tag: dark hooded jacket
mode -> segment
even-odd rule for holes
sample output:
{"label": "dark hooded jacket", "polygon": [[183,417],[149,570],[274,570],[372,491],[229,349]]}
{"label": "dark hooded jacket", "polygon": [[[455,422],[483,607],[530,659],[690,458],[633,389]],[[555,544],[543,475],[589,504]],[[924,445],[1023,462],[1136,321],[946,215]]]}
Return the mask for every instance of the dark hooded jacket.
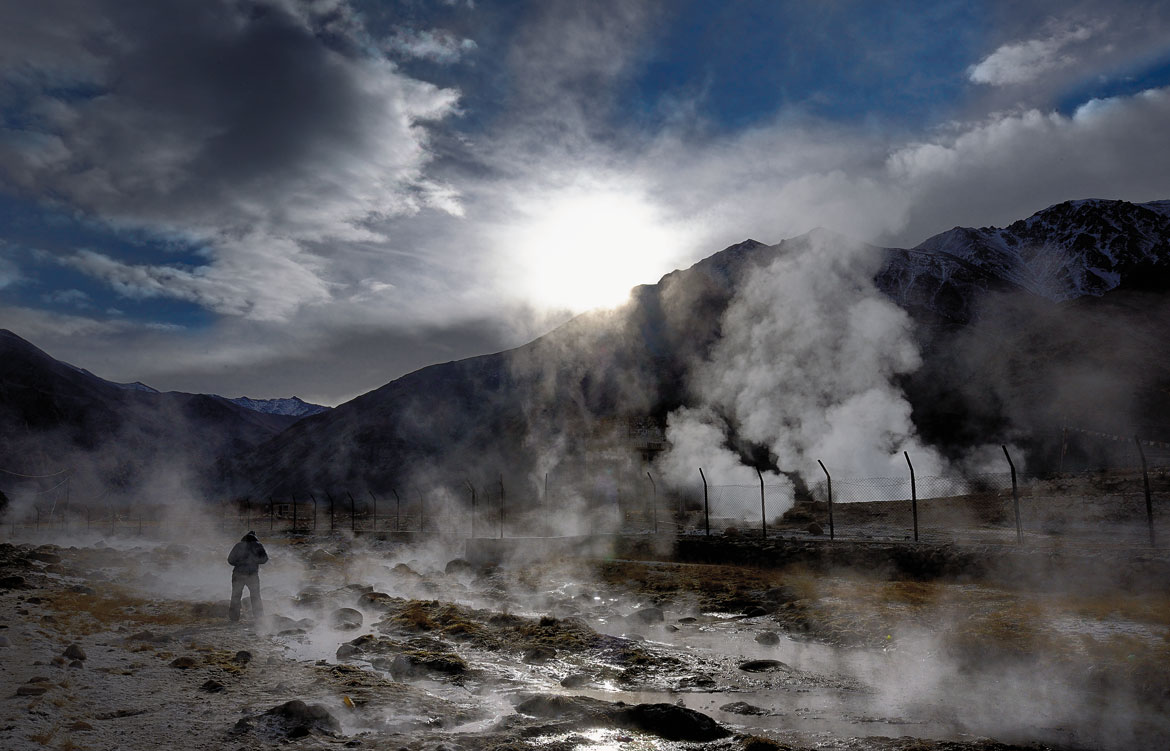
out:
{"label": "dark hooded jacket", "polygon": [[228,557],[228,563],[234,567],[233,574],[251,575],[258,573],[259,566],[267,562],[268,558],[266,551],[253,532],[248,532],[233,548]]}

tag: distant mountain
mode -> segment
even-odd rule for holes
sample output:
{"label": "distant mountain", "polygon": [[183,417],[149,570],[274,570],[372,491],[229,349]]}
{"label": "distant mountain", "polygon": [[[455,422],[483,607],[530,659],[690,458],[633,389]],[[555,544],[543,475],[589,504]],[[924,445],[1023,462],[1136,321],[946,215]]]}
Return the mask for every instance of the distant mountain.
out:
{"label": "distant mountain", "polygon": [[[1048,436],[1061,420],[1125,428],[1170,421],[1170,402],[1155,395],[1170,393],[1170,366],[1157,343],[1170,329],[1164,285],[1133,292],[1132,278],[1155,279],[1170,267],[1168,201],[1145,204],[1092,200],[1058,204],[1006,228],[952,229],[910,249],[865,247],[879,258],[876,286],[913,315],[926,364],[904,383],[918,427],[927,440],[959,454],[969,445]],[[460,486],[466,478],[504,478],[512,488],[532,484],[554,462],[584,467],[598,455],[589,450],[598,433],[633,419],[664,425],[666,415],[695,399],[694,369],[722,337],[723,315],[749,272],[816,243],[849,242],[822,230],[769,246],[750,239],[632,291],[630,301],[618,310],[590,312],[522,347],[505,352],[423,368],[324,413],[307,417],[234,462],[232,490],[243,493],[297,492],[331,485],[385,491],[412,483]]]}
{"label": "distant mountain", "polygon": [[[10,331],[0,329],[0,468],[8,473],[35,475],[70,469],[75,493],[110,499],[153,492],[200,497],[215,478],[224,457],[244,452],[279,433],[298,418],[252,411],[219,396],[175,392],[161,393],[140,384],[116,384],[53,358]],[[11,474],[0,476],[10,497],[19,497],[22,487]]]}
{"label": "distant mountain", "polygon": [[232,398],[228,400],[240,406],[262,413],[298,417],[304,417],[327,411],[332,408],[324,406],[305,402],[294,396],[290,398],[260,399],[254,399],[247,397]]}

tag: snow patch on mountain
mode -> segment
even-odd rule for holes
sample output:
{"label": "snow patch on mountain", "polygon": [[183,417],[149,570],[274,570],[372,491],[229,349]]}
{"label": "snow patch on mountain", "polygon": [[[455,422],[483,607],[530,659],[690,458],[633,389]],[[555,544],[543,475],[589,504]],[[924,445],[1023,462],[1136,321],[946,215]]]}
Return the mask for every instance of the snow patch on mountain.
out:
{"label": "snow patch on mountain", "polygon": [[1170,201],[1158,201],[1142,204],[1100,199],[1085,199],[1057,204],[1006,227],[956,228],[928,239],[915,249],[960,259],[1031,292],[1054,301],[1063,301],[1087,295],[1099,296],[1121,284],[1126,271],[1143,265],[1165,263],[1170,254],[1166,239],[1170,236]]}
{"label": "snow patch on mountain", "polygon": [[245,408],[264,413],[300,417],[305,417],[327,411],[332,408],[324,406],[305,402],[294,395],[290,398],[260,399],[254,399],[247,397],[232,398],[228,400]]}

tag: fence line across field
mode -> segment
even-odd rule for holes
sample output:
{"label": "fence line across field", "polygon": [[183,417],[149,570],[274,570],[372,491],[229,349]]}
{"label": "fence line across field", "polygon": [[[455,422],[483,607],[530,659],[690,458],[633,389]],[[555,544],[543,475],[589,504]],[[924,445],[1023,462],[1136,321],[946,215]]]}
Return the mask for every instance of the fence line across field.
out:
{"label": "fence line across field", "polygon": [[[726,534],[836,538],[1017,543],[1047,540],[1081,545],[1111,539],[1122,544],[1153,544],[1170,533],[1163,500],[1170,489],[1170,443],[1133,438],[1129,444],[1136,466],[1043,478],[1019,475],[1007,447],[1002,447],[1005,471],[959,476],[916,476],[911,455],[905,454],[906,474],[893,477],[835,477],[831,466],[819,461],[823,476],[797,489],[797,505],[791,508],[793,484],[767,482],[758,469],[756,483],[724,483],[697,467],[698,482],[690,488],[664,488],[652,472],[593,473],[574,467],[562,477],[545,473],[541,482],[509,488],[502,475],[486,481],[464,480],[461,486],[392,488],[378,492],[337,487],[313,488],[286,495],[237,499],[212,506],[209,515],[223,533],[240,526],[276,533],[427,534],[472,537],[553,536],[565,533],[558,514],[583,517],[575,533]],[[200,513],[179,513],[164,504],[123,505],[70,497],[69,471],[27,477],[23,517],[10,512],[6,527],[14,538],[18,528],[80,530],[124,534],[199,524]],[[1070,431],[1064,431],[1063,461]],[[1120,447],[1115,435],[1104,437]],[[1096,438],[1090,430],[1076,434]]]}

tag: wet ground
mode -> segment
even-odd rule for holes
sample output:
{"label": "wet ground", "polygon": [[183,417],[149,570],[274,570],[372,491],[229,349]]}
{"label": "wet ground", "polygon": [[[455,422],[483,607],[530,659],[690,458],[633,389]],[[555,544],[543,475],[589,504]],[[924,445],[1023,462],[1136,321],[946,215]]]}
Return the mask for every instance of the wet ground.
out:
{"label": "wet ground", "polygon": [[815,570],[795,564],[778,569],[596,558],[486,566],[467,563],[457,541],[420,547],[337,539],[266,542],[272,560],[261,573],[267,618],[227,624],[228,541],[157,545],[136,540],[78,540],[76,547],[0,545],[0,748],[256,748],[291,742],[302,748],[513,749],[817,748],[838,749],[1135,748],[1165,747],[1169,738],[1170,603],[1166,592],[1019,588],[976,580],[910,581],[867,570]]}

